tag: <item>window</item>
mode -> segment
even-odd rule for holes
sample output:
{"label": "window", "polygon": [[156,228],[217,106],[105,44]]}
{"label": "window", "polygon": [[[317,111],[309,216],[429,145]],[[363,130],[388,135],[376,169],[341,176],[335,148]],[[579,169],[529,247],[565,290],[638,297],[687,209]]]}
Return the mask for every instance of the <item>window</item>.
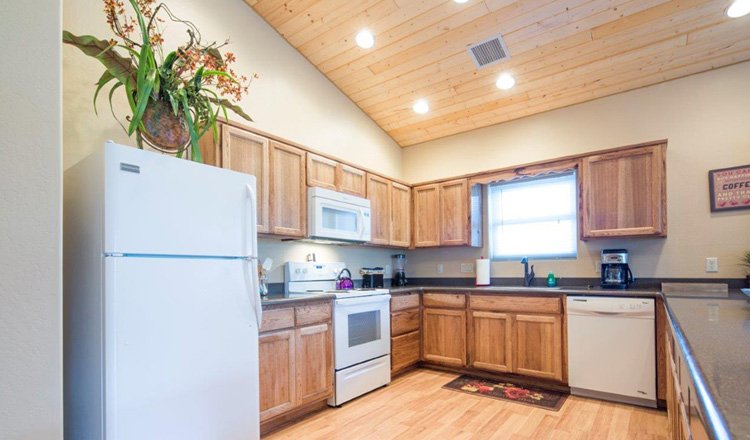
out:
{"label": "window", "polygon": [[577,256],[577,188],[575,171],[561,175],[525,179],[520,181],[493,184],[489,185],[489,230],[490,250],[492,259],[499,260],[520,258],[524,256],[540,258],[564,258]]}

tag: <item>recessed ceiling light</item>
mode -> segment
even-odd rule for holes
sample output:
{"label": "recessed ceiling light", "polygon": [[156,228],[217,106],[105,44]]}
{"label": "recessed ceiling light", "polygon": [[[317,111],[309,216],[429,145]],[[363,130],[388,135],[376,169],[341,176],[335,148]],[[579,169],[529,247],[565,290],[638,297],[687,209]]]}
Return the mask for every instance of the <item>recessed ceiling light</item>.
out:
{"label": "recessed ceiling light", "polygon": [[419,99],[413,104],[413,109],[416,113],[420,114],[424,114],[428,112],[429,110],[429,105],[426,99]]}
{"label": "recessed ceiling light", "polygon": [[726,12],[727,16],[732,18],[736,18],[741,17],[750,13],[750,0],[735,0],[728,8]]}
{"label": "recessed ceiling light", "polygon": [[362,48],[366,49],[373,48],[375,40],[373,35],[368,29],[361,30],[356,36],[355,40],[358,46]]}
{"label": "recessed ceiling light", "polygon": [[502,90],[506,90],[510,89],[515,86],[516,81],[514,77],[508,73],[502,73],[498,78],[496,82],[497,87]]}
{"label": "recessed ceiling light", "polygon": [[462,4],[468,2],[468,0],[454,0],[455,3]]}

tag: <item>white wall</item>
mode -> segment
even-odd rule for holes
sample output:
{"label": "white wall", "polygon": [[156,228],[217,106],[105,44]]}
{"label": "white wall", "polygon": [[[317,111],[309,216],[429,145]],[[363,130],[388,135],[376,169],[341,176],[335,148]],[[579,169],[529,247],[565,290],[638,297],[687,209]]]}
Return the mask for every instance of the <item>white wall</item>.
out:
{"label": "white wall", "polygon": [[[252,126],[310,147],[346,159],[377,158],[366,163],[367,167],[395,178],[401,177],[401,150],[395,142],[241,0],[172,0],[167,3],[176,16],[192,21],[200,30],[206,42],[232,40],[226,50],[236,53],[237,62],[234,66],[238,74],[258,73],[261,78],[251,83],[249,95],[241,101],[242,108],[256,121]],[[104,68],[95,60],[82,54],[77,48],[66,46],[64,50],[64,164],[67,168],[100,146],[106,138],[132,145],[136,140],[129,140],[110,114],[106,94],[100,97],[98,118],[94,113],[92,105],[94,86]],[[64,4],[64,28],[76,34],[88,34],[103,38],[111,37],[100,2],[85,0],[66,0]],[[165,47],[174,48],[185,41],[184,27],[168,22]],[[122,91],[118,89],[116,111],[122,118],[128,111]]]}
{"label": "white wall", "polygon": [[[240,103],[256,122],[252,126],[338,157],[352,161],[395,178],[401,178],[401,148],[383,131],[241,0],[217,0],[209,2],[197,0],[170,0],[169,5],[177,16],[193,21],[207,41],[231,39],[229,50],[237,54],[236,72],[248,74],[257,72],[261,78],[251,83],[250,94]],[[64,95],[64,167],[69,167],[100,146],[107,139],[133,145],[110,114],[105,92],[99,103],[99,117],[94,114],[92,103],[94,85],[103,69],[98,62],[82,54],[75,48],[66,46],[63,50]],[[270,275],[270,282],[280,282],[284,279],[280,264],[288,260],[303,261],[308,252],[317,252],[318,261],[333,260],[348,262],[356,278],[359,267],[389,264],[392,251],[382,249],[314,245],[306,243],[293,243],[262,239],[259,248],[260,256],[274,258],[274,267]],[[63,15],[65,29],[77,34],[91,34],[103,39],[111,36],[99,3],[82,0],[65,0]],[[166,47],[183,42],[183,28],[169,24]],[[127,105],[118,91],[115,109],[119,116],[127,115]]]}
{"label": "white wall", "polygon": [[[577,260],[535,262],[538,276],[553,270],[557,275],[576,277],[597,277],[599,252],[602,248],[623,247],[631,251],[635,275],[642,277],[717,277],[740,278],[746,274],[737,261],[744,252],[750,249],[750,210],[713,214],[709,210],[707,171],[712,169],[750,164],[750,80],[750,62],[736,65],[466,133],[406,148],[404,152],[404,178],[412,183],[521,164],[602,149],[668,138],[667,173],[669,235],[666,239],[600,240],[579,243]],[[445,249],[410,251],[409,272],[412,276],[467,276],[460,273],[460,264],[488,254],[488,249]],[[517,277],[523,273],[520,263],[496,263],[492,267],[492,276]],[[720,271],[716,274],[705,274],[705,257],[719,257]],[[445,263],[445,273],[436,274],[437,263]]]}
{"label": "white wall", "polygon": [[0,232],[0,438],[7,440],[37,440],[62,438],[61,217],[61,84],[60,37],[61,3],[57,0],[41,0],[30,2],[0,2],[0,55],[5,62],[0,74],[3,105],[0,109],[0,131],[4,134],[0,143]]}

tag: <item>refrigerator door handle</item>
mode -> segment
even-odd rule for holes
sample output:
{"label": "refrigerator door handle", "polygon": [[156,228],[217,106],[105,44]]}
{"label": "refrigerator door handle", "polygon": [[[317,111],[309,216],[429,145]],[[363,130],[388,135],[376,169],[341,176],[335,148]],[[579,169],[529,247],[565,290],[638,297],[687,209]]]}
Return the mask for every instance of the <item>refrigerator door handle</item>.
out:
{"label": "refrigerator door handle", "polygon": [[254,311],[259,332],[260,330],[262,319],[262,305],[258,282],[257,265],[257,258],[245,258],[246,265],[245,266],[245,274],[250,296],[254,304]]}
{"label": "refrigerator door handle", "polygon": [[247,249],[246,250],[246,256],[257,257],[257,234],[255,233],[257,225],[257,197],[255,189],[252,185],[246,184],[248,200],[248,216],[246,219],[247,223],[245,230],[247,235],[246,242]]}

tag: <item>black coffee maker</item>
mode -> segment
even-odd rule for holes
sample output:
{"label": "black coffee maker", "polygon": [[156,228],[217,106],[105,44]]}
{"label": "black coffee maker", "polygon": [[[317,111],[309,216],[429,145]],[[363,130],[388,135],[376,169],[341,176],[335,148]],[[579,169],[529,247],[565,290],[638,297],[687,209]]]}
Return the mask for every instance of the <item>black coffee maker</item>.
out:
{"label": "black coffee maker", "polygon": [[605,249],[601,251],[601,288],[608,288],[627,289],[635,280],[628,264],[628,251],[625,249]]}

